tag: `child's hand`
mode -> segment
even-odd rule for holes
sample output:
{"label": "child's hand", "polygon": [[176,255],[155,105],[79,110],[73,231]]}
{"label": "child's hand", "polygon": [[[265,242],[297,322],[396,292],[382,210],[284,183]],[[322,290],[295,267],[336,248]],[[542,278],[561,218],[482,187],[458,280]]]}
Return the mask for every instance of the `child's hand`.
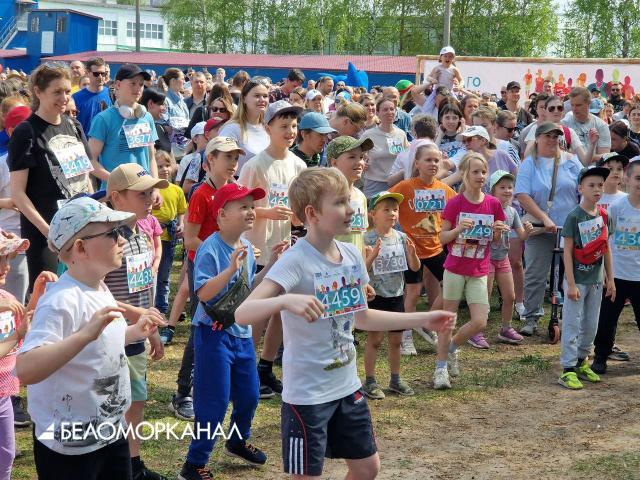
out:
{"label": "child's hand", "polygon": [[161,360],[164,355],[164,346],[161,340],[156,326],[150,326],[150,330],[153,332],[149,335],[148,339],[150,343],[150,351],[151,359],[155,361]]}
{"label": "child's hand", "polygon": [[424,324],[424,328],[435,331],[440,335],[448,334],[452,332],[455,326],[457,314],[455,313],[443,310],[435,310],[427,313],[428,319]]}
{"label": "child's hand", "polygon": [[373,247],[369,246],[365,247],[365,251],[366,259],[367,262],[375,260],[379,254],[379,253],[381,249],[382,241],[379,237],[376,241],[375,245]]}
{"label": "child's hand", "polygon": [[288,294],[283,297],[284,303],[283,308],[293,314],[304,318],[310,323],[319,319],[322,315],[325,309],[324,305],[314,295],[294,294]]}
{"label": "child's hand", "polygon": [[365,289],[365,294],[368,302],[373,300],[375,298],[376,294],[375,290],[370,284],[366,284]]}
{"label": "child's hand", "polygon": [[510,227],[502,221],[498,220],[499,221],[495,221],[493,225],[494,231],[497,231],[501,233],[505,233],[510,232]]}
{"label": "child's hand", "polygon": [[18,341],[24,339],[31,325],[31,321],[33,316],[33,311],[27,311],[25,315],[22,317],[18,326],[16,329],[16,333],[18,337]]}
{"label": "child's hand", "polygon": [[614,279],[605,277],[605,284],[606,290],[605,297],[610,297],[610,301],[614,303],[616,296],[616,288]]}
{"label": "child's hand", "polygon": [[242,246],[235,249],[231,256],[229,268],[233,273],[241,269],[243,262],[247,255],[247,246]]}
{"label": "child's hand", "polygon": [[20,317],[24,317],[26,312],[26,308],[21,303],[14,299],[0,299],[0,312],[11,312],[15,316]]}
{"label": "child's hand", "polygon": [[534,230],[534,228],[531,222],[525,221],[524,223],[523,221],[523,226],[526,233],[530,235]]}
{"label": "child's hand", "polygon": [[269,219],[274,220],[289,220],[293,215],[293,211],[290,209],[281,205],[278,205],[264,210],[264,216]]}
{"label": "child's hand", "polygon": [[574,285],[568,287],[567,295],[569,299],[573,301],[577,301],[580,297],[580,293],[576,285]]}
{"label": "child's hand", "polygon": [[416,251],[416,247],[414,242],[410,239],[407,236],[407,252],[408,256],[412,257],[415,255],[417,255]]}
{"label": "child's hand", "polygon": [[182,224],[178,224],[176,228],[176,238],[181,238],[183,237],[184,225]]}
{"label": "child's hand", "polygon": [[159,260],[158,262],[154,262],[152,265],[152,271],[155,277],[156,276],[157,276],[159,268]]}
{"label": "child's hand", "polygon": [[289,240],[283,240],[283,241],[276,244],[272,247],[271,255],[270,259],[270,263],[275,263],[282,254],[285,251],[290,247],[290,243]]}
{"label": "child's hand", "polygon": [[591,128],[588,133],[588,138],[590,143],[592,144],[596,143],[599,139],[599,133],[597,129],[593,128]]}
{"label": "child's hand", "polygon": [[118,318],[123,318],[124,309],[114,306],[109,307],[105,307],[96,311],[88,323],[84,325],[80,331],[86,334],[90,341],[96,340],[109,323]]}
{"label": "child's hand", "polygon": [[472,219],[468,218],[463,218],[458,224],[456,228],[457,232],[459,233],[474,226],[474,223]]}

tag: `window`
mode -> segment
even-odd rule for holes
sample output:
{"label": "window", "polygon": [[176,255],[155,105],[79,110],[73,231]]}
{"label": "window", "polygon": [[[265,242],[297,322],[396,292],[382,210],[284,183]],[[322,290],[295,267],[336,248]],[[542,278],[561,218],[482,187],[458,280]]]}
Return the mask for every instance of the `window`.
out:
{"label": "window", "polygon": [[[150,39],[156,39],[163,40],[163,32],[164,26],[160,24],[142,23],[140,25],[140,37]],[[127,37],[131,38],[135,36],[135,22],[127,22]]]}
{"label": "window", "polygon": [[38,32],[39,30],[39,17],[35,16],[32,16],[31,21],[31,26],[30,28],[31,32]]}
{"label": "window", "polygon": [[117,36],[117,21],[113,20],[99,20],[99,34],[107,36]]}
{"label": "window", "polygon": [[57,17],[56,28],[56,29],[58,33],[62,33],[65,32],[66,28],[66,18],[64,17],[59,17],[58,19]]}

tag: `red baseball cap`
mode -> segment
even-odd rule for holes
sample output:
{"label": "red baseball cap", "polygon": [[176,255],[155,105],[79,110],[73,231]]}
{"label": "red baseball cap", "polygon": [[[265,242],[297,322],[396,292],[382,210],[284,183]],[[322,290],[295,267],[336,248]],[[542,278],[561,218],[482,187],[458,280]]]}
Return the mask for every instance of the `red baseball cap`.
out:
{"label": "red baseball cap", "polygon": [[29,117],[31,116],[32,112],[31,108],[23,105],[19,105],[10,110],[5,117],[4,121],[4,125],[5,129],[14,128]]}
{"label": "red baseball cap", "polygon": [[263,198],[266,196],[266,192],[261,187],[250,189],[243,185],[236,183],[230,183],[226,184],[215,192],[212,205],[213,215],[216,220],[220,209],[224,207],[228,202],[242,199],[248,196],[252,196],[255,201]]}
{"label": "red baseball cap", "polygon": [[226,122],[226,120],[218,117],[214,118],[212,118],[207,121],[204,127],[204,132],[205,134],[212,130],[214,128]]}

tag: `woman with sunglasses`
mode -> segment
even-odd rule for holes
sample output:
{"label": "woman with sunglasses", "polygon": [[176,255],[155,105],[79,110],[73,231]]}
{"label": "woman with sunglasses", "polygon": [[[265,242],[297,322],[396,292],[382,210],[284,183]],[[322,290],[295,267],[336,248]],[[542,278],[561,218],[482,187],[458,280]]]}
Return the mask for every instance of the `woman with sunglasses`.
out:
{"label": "woman with sunglasses", "polygon": [[[594,129],[588,133],[590,141],[588,148],[585,147],[577,133],[573,128],[563,125],[560,123],[564,116],[564,103],[560,97],[554,96],[549,96],[546,101],[543,108],[539,108],[540,121],[548,121],[559,125],[563,131],[563,135],[560,139],[559,144],[561,150],[575,154],[585,167],[592,163],[597,144],[598,137],[597,130]],[[528,156],[531,152],[536,138],[537,125],[530,129],[525,139],[526,147],[524,157]]]}
{"label": "woman with sunglasses", "polygon": [[535,140],[530,153],[522,162],[516,181],[514,193],[523,209],[535,219],[532,223],[542,223],[545,229],[532,233],[525,243],[525,250],[524,313],[520,316],[526,323],[519,332],[527,337],[536,333],[539,318],[544,314],[543,305],[550,265],[556,238],[557,227],[563,225],[569,212],[578,205],[578,176],[583,167],[577,156],[560,148],[560,139],[564,134],[564,130],[553,122],[543,122],[537,125]]}
{"label": "woman with sunglasses", "polygon": [[36,278],[43,271],[57,271],[57,256],[48,248],[47,239],[50,221],[59,208],[59,204],[79,193],[92,191],[89,173],[92,169],[88,153],[89,149],[80,122],[63,114],[71,97],[71,73],[67,68],[57,64],[44,63],[34,70],[31,76],[32,108],[34,113],[25,121],[16,127],[10,140],[7,161],[10,172],[10,182],[13,200],[21,213],[20,221],[22,236],[30,241],[30,247],[26,253],[29,272],[29,287],[31,291]]}
{"label": "woman with sunglasses", "polygon": [[233,138],[245,153],[239,156],[237,175],[239,175],[243,165],[256,154],[267,148],[270,142],[263,123],[264,114],[268,106],[269,98],[269,92],[268,87],[263,79],[251,78],[242,88],[238,107],[230,121],[225,124],[220,131],[219,135]]}
{"label": "woman with sunglasses", "polygon": [[217,118],[222,120],[221,125],[227,122],[231,117],[236,109],[233,99],[226,84],[215,83],[212,87],[208,95],[206,105],[198,108],[194,111],[185,134],[189,139],[191,129],[198,123],[205,121],[205,122],[212,118]]}

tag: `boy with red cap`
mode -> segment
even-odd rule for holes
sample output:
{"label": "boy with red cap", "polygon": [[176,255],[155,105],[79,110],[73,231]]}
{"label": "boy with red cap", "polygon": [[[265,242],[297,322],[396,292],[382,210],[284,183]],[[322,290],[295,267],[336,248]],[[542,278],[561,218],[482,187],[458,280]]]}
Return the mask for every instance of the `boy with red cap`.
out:
{"label": "boy with red cap", "polygon": [[[267,192],[260,188],[251,189],[235,183],[228,183],[217,190],[211,205],[212,216],[216,219],[219,229],[202,242],[197,251],[194,264],[194,289],[199,301],[193,320],[194,368],[193,389],[196,431],[215,431],[224,421],[229,401],[233,402],[228,438],[224,450],[225,454],[239,458],[252,465],[263,465],[266,461],[266,454],[246,442],[250,435],[251,424],[259,399],[259,385],[251,327],[235,324],[234,311],[249,294],[252,286],[258,284],[288,244],[284,241],[274,246],[269,262],[261,272],[256,275],[256,260],[251,243],[240,236],[253,227],[256,216],[254,202],[265,197]],[[215,436],[202,436],[191,441],[186,460],[178,477],[182,480],[199,480],[212,477],[206,466],[215,443]]]}

